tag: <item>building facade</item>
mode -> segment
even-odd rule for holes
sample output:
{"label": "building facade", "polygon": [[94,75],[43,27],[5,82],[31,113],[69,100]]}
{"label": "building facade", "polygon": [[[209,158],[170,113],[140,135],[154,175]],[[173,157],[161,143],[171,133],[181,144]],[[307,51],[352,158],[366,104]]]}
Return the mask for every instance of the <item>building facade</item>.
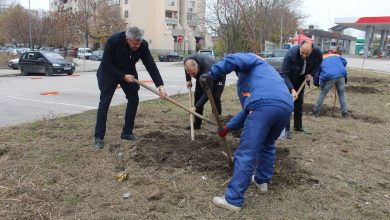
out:
{"label": "building facade", "polygon": [[[206,8],[206,0],[106,0],[108,5],[116,5],[120,6],[120,11],[122,16],[128,27],[133,26],[137,26],[144,30],[144,39],[148,41],[150,49],[156,53],[171,51],[177,51],[186,54],[190,54],[200,49],[212,48],[212,39],[206,30],[205,18]],[[61,6],[72,11],[89,10],[89,7],[83,5],[91,5],[98,4],[103,0],[50,0],[50,10],[55,11]]]}

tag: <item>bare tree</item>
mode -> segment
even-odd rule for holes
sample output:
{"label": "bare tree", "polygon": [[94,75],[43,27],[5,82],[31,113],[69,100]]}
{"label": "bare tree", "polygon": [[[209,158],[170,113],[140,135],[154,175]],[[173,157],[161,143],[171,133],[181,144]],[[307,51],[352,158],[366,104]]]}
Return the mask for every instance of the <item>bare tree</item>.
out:
{"label": "bare tree", "polygon": [[215,31],[222,40],[228,53],[232,52],[243,51],[259,52],[259,49],[264,49],[264,43],[266,40],[278,42],[280,38],[281,22],[283,18],[282,26],[283,38],[285,39],[295,31],[303,17],[299,10],[302,0],[208,0],[208,6],[209,12],[207,18],[210,29]]}
{"label": "bare tree", "polygon": [[94,12],[91,26],[92,28],[90,32],[91,37],[96,40],[107,39],[113,32],[117,32],[123,30],[126,26],[125,22],[121,15],[119,5],[113,5],[111,6],[107,5],[107,1],[102,0],[99,5]]}
{"label": "bare tree", "polygon": [[81,23],[82,17],[79,12],[73,12],[69,9],[64,9],[64,7],[60,7],[57,11],[51,13],[49,21],[48,21],[51,25],[51,29],[50,33],[49,44],[56,47],[67,48],[72,44],[76,44],[80,42],[81,29],[82,21]]}

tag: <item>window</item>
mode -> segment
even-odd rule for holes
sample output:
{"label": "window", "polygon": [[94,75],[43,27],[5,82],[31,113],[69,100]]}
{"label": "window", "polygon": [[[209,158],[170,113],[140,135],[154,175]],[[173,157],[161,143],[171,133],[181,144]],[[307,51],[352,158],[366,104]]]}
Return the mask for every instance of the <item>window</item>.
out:
{"label": "window", "polygon": [[173,13],[170,11],[166,11],[165,13],[165,17],[169,18],[173,18]]}
{"label": "window", "polygon": [[124,17],[127,18],[129,17],[128,10],[125,10]]}
{"label": "window", "polygon": [[125,4],[128,4],[128,0],[125,0]]}
{"label": "window", "polygon": [[34,59],[35,55],[35,53],[28,53],[27,55],[27,59],[32,60]]}

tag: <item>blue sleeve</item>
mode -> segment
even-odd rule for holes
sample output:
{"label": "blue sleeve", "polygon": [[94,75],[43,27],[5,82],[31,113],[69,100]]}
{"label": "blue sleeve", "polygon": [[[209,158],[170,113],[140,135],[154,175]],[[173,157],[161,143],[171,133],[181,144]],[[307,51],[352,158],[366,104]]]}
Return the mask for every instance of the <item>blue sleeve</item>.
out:
{"label": "blue sleeve", "polygon": [[227,124],[227,126],[229,129],[230,130],[234,130],[242,128],[246,119],[247,115],[245,111],[243,110],[242,110],[236,114]]}
{"label": "blue sleeve", "polygon": [[224,57],[223,59],[212,66],[209,71],[209,76],[214,80],[218,78],[219,76],[228,74],[233,71],[240,72],[247,72],[249,70],[259,62],[265,62],[257,57],[255,54],[251,53],[238,53],[234,54],[231,54]]}
{"label": "blue sleeve", "polygon": [[109,74],[113,74],[115,78],[116,78],[119,80],[123,79],[123,78],[126,73],[117,68],[115,64],[115,55],[116,49],[114,44],[115,44],[114,40],[113,38],[109,38],[107,42],[105,47],[104,52],[102,59],[101,64],[103,71]]}
{"label": "blue sleeve", "polygon": [[340,58],[342,62],[344,67],[346,67],[347,63],[347,60],[343,57],[340,56]]}
{"label": "blue sleeve", "polygon": [[313,83],[315,86],[319,86],[319,81],[321,69],[321,65],[320,68],[316,70],[316,72],[314,74],[313,79]]}

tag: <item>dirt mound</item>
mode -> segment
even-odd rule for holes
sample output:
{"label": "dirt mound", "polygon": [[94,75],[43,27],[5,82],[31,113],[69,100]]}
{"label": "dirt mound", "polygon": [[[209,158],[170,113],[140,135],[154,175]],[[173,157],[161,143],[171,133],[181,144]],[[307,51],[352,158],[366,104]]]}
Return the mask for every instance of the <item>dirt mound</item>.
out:
{"label": "dirt mound", "polygon": [[381,91],[373,87],[367,86],[347,86],[346,89],[347,92],[349,93],[353,93],[370,94],[381,93]]}
{"label": "dirt mound", "polygon": [[198,136],[195,141],[188,141],[188,135],[167,134],[159,132],[152,132],[147,134],[140,140],[139,145],[134,154],[134,160],[142,166],[144,167],[153,166],[172,167],[176,168],[191,167],[192,170],[205,171],[216,171],[230,169],[226,163],[227,159],[222,152],[225,149],[219,139],[214,137],[209,137],[205,135]]}
{"label": "dirt mound", "polygon": [[381,84],[385,82],[390,82],[390,81],[387,81],[382,79],[366,77],[349,76],[348,78],[348,82],[354,82],[363,83],[372,84],[376,84],[380,83]]}
{"label": "dirt mound", "polygon": [[[230,171],[229,176],[233,170],[228,166],[226,156],[222,153],[225,149],[222,141],[215,137],[210,137],[206,135],[198,135],[196,140],[192,142],[188,140],[188,135],[170,135],[159,132],[153,132],[145,135],[138,145],[133,155],[132,159],[143,167],[148,167],[153,166],[161,168],[167,167],[178,168],[187,168],[196,171],[204,172],[205,171],[217,171],[214,173],[218,176],[218,172],[222,176],[226,176],[226,171]],[[288,148],[277,148],[275,167],[275,174],[273,178],[272,188],[285,188],[303,184],[312,183],[311,179],[309,174],[304,172],[299,169],[295,160],[289,157],[290,152]],[[229,143],[231,147],[234,145]]]}
{"label": "dirt mound", "polygon": [[[375,117],[367,115],[360,115],[355,113],[351,110],[349,110],[350,118],[361,121],[373,124],[382,124],[386,122],[382,119]],[[323,105],[321,110],[320,117],[324,117],[341,118],[341,110],[338,106],[334,111],[332,106]],[[303,112],[306,114],[313,115],[314,104],[309,104],[305,103],[303,106]]]}

